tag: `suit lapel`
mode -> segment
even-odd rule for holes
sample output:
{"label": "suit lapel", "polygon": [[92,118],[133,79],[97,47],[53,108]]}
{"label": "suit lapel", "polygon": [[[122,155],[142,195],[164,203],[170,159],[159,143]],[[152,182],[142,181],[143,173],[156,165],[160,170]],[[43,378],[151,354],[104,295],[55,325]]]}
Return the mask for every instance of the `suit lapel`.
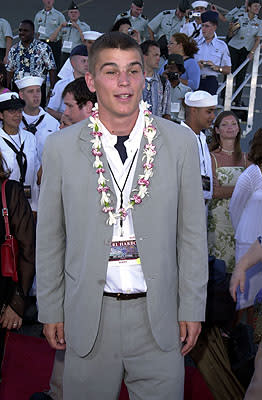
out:
{"label": "suit lapel", "polygon": [[[96,173],[93,167],[94,157],[92,153],[91,132],[91,128],[88,127],[89,122],[88,118],[85,123],[80,132],[79,138],[80,148],[87,158],[91,165],[94,173]],[[144,135],[142,135],[140,146],[138,154],[138,158],[135,172],[132,187],[133,190],[137,185],[137,180],[139,179],[139,175],[143,175],[144,171],[143,166],[145,159],[142,162],[144,146],[148,143]],[[105,171],[104,175],[108,182],[108,186],[110,187],[111,191],[111,197],[112,205],[115,206],[117,201],[113,183],[108,167],[105,152],[104,152],[102,160],[105,167]],[[162,138],[155,119],[153,117],[153,124],[156,128],[157,132],[153,143],[156,147],[157,154],[156,154],[154,162],[154,169],[157,169],[159,167],[159,163],[160,149],[162,145]],[[148,202],[150,201],[150,184],[149,186],[149,197],[145,197],[143,201],[139,206],[135,206],[135,209],[143,209],[149,206]],[[151,179],[152,180],[156,179],[154,175]],[[133,193],[131,192],[130,197]]]}

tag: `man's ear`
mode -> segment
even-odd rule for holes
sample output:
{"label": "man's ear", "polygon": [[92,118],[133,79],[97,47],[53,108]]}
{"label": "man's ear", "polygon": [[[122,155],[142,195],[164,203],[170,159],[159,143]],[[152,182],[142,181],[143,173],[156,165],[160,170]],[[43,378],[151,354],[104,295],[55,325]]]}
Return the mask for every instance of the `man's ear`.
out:
{"label": "man's ear", "polygon": [[96,91],[94,82],[94,78],[92,74],[89,72],[88,71],[85,75],[85,79],[87,86],[92,93],[94,93]]}
{"label": "man's ear", "polygon": [[21,90],[19,90],[19,97],[23,100],[24,100],[23,91]]}
{"label": "man's ear", "polygon": [[87,117],[89,117],[92,111],[93,105],[94,104],[90,101],[86,101],[88,102],[83,106],[85,109],[86,115],[87,113]]}

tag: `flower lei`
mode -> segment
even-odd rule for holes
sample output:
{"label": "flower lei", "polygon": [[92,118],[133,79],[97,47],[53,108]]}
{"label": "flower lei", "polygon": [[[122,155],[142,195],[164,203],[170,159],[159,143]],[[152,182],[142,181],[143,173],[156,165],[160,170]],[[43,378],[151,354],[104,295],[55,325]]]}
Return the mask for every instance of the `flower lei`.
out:
{"label": "flower lei", "polygon": [[101,195],[101,199],[102,211],[108,214],[107,224],[111,225],[116,224],[117,219],[125,220],[129,209],[133,209],[135,205],[141,204],[145,196],[148,195],[148,188],[150,184],[150,179],[153,175],[154,157],[156,154],[156,146],[152,144],[154,138],[156,134],[156,129],[152,124],[152,118],[149,117],[151,113],[148,109],[148,104],[142,100],[140,104],[144,114],[144,128],[143,133],[147,140],[147,143],[144,147],[142,161],[146,160],[143,165],[144,171],[143,175],[139,175],[136,188],[131,191],[136,193],[131,196],[126,208],[121,208],[116,211],[111,204],[110,193],[110,189],[107,185],[107,180],[103,175],[105,171],[103,163],[100,158],[103,154],[101,150],[102,146],[101,138],[102,134],[99,127],[99,122],[98,104],[96,103],[92,111],[90,118],[91,123],[88,126],[93,129],[91,133],[92,153],[95,158],[93,165],[98,175],[98,185],[97,190]]}

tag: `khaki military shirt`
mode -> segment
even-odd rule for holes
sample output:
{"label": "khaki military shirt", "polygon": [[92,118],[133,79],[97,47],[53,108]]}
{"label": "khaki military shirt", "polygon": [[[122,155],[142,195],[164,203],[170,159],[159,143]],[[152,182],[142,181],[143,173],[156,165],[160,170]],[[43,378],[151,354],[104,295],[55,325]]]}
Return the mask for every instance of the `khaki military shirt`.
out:
{"label": "khaki military shirt", "polygon": [[128,18],[133,28],[140,33],[141,40],[142,42],[148,39],[149,39],[148,28],[148,23],[149,21],[147,17],[143,15],[138,15],[140,16],[136,17],[131,16],[131,12],[129,9],[128,11],[118,14],[115,20],[115,22],[122,18]]}
{"label": "khaki military shirt", "polygon": [[[48,39],[53,32],[58,28],[61,23],[66,22],[64,15],[56,9],[52,8],[50,11],[46,11],[43,9],[36,14],[34,22],[35,26],[35,32],[39,34],[39,38],[40,40],[44,39]],[[59,36],[58,39],[60,38]]]}
{"label": "khaki military shirt", "polygon": [[253,19],[249,19],[248,14],[246,11],[243,15],[238,17],[238,20],[240,24],[240,29],[231,39],[228,44],[236,49],[240,49],[244,47],[249,51],[251,50],[254,44],[256,37],[262,37],[262,22],[256,15]]}
{"label": "khaki military shirt", "polygon": [[6,37],[9,37],[13,38],[13,36],[12,32],[11,27],[8,21],[2,18],[0,18],[0,48],[6,48]]}
{"label": "khaki military shirt", "polygon": [[167,40],[169,41],[170,37],[175,33],[180,32],[180,30],[184,24],[185,22],[185,17],[184,17],[180,20],[176,15],[176,10],[167,10],[160,13],[150,21],[148,25],[150,29],[154,32],[156,40],[158,40],[161,36],[166,35]]}
{"label": "khaki military shirt", "polygon": [[[82,44],[81,38],[78,29],[72,26],[69,21],[68,25],[61,30],[62,40],[62,52],[66,53],[70,53],[73,48],[77,46]],[[84,22],[83,22],[79,20],[76,22],[80,28],[82,32],[89,31],[91,30],[90,26]]]}

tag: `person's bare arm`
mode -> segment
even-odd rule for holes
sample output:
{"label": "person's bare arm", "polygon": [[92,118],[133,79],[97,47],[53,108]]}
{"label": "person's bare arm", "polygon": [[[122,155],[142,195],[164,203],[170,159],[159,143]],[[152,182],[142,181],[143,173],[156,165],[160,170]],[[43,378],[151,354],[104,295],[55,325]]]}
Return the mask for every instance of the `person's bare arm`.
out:
{"label": "person's bare arm", "polygon": [[13,40],[12,37],[7,36],[6,39],[6,51],[5,56],[3,60],[3,63],[6,64],[7,64],[7,60],[9,51],[12,45]]}
{"label": "person's bare arm", "polygon": [[260,43],[261,37],[259,36],[257,37],[256,38],[254,44],[251,50],[248,55],[248,57],[251,61],[252,60],[255,52],[257,48]]}
{"label": "person's bare arm", "polygon": [[148,27],[149,37],[150,35],[150,40],[155,40],[154,36],[154,32]]}
{"label": "person's bare arm", "polygon": [[245,284],[246,272],[248,269],[260,261],[262,261],[262,249],[261,245],[257,239],[242,257],[237,264],[233,272],[230,283],[230,292],[235,302],[236,300],[236,296],[238,285],[240,288],[240,290],[243,294]]}
{"label": "person's bare arm", "polygon": [[49,69],[50,84],[50,88],[53,89],[56,82],[57,74],[57,70],[55,69],[51,69],[50,71]]}
{"label": "person's bare arm", "polygon": [[14,71],[7,71],[7,86],[10,90],[11,89],[11,85],[14,74]]}
{"label": "person's bare arm", "polygon": [[47,107],[46,111],[52,116],[58,120],[59,121],[60,121],[62,116],[62,112],[57,111],[52,109],[48,107]]}
{"label": "person's bare arm", "polygon": [[216,171],[216,164],[213,156],[211,155],[212,168],[213,178],[213,198],[220,199],[227,199],[231,198],[232,194],[234,190],[234,186],[221,186],[217,178]]}

